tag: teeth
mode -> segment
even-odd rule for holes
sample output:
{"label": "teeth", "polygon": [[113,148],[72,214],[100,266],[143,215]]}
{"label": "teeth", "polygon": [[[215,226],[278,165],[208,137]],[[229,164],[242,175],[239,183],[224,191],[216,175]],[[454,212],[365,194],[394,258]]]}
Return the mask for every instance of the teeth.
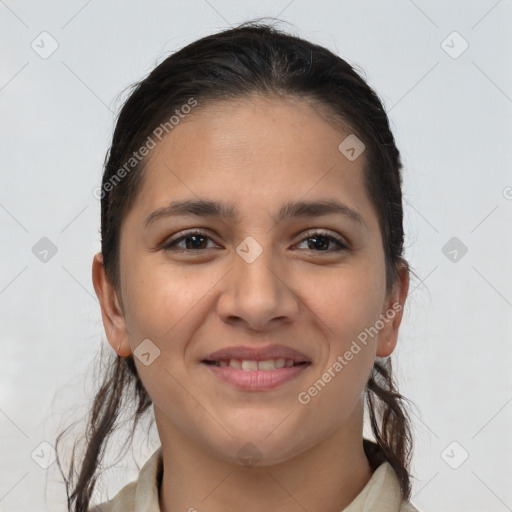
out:
{"label": "teeth", "polygon": [[258,364],[258,369],[263,370],[275,370],[276,368],[275,361],[273,360],[266,360],[264,361],[259,361]]}
{"label": "teeth", "polygon": [[243,360],[241,364],[241,366],[242,370],[247,371],[254,371],[258,369],[258,363],[257,361],[249,360]]}
{"label": "teeth", "polygon": [[290,367],[294,365],[294,361],[290,359],[280,358],[276,359],[271,359],[263,361],[249,360],[238,360],[234,359],[218,361],[216,365],[223,367],[229,366],[237,369],[241,369],[245,371],[255,371],[259,370],[266,371],[270,371],[285,367]]}

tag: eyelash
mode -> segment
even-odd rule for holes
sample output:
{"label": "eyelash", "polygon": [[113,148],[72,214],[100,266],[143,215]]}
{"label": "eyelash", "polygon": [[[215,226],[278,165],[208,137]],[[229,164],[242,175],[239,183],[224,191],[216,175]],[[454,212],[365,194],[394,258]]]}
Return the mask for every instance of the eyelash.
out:
{"label": "eyelash", "polygon": [[[184,231],[178,238],[168,240],[162,245],[161,249],[168,251],[174,250],[184,252],[195,252],[199,253],[208,249],[193,249],[177,248],[177,244],[186,239],[194,236],[198,236],[212,240],[211,238],[207,233],[197,230]],[[306,232],[306,236],[299,242],[301,243],[311,238],[318,237],[322,237],[327,239],[336,243],[338,247],[336,249],[323,251],[315,251],[313,252],[326,253],[341,252],[349,249],[348,245],[341,239],[323,230],[311,230]]]}

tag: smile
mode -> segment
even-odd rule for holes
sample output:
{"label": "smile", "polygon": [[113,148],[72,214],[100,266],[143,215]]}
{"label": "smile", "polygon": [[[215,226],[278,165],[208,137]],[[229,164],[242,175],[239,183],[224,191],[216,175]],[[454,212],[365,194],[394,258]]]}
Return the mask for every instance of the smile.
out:
{"label": "smile", "polygon": [[309,362],[295,362],[289,359],[280,358],[260,361],[252,360],[240,360],[234,359],[214,361],[201,361],[212,374],[214,377],[239,389],[250,391],[259,391],[271,389],[297,378],[303,371],[312,364]]}
{"label": "smile", "polygon": [[306,362],[296,363],[291,359],[278,358],[276,359],[271,359],[260,361],[252,360],[227,359],[215,361],[203,361],[207,364],[210,364],[214,366],[225,367],[230,367],[240,369],[244,371],[255,371],[259,370],[266,371],[270,371],[285,367],[290,367],[302,364],[307,364]]}

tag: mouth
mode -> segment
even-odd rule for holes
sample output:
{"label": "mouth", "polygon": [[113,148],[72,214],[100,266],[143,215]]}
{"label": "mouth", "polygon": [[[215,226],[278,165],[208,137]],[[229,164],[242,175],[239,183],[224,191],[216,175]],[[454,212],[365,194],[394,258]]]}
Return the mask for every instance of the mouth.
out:
{"label": "mouth", "polygon": [[280,345],[273,345],[256,349],[244,346],[231,347],[214,352],[199,362],[207,368],[214,377],[224,383],[245,391],[259,391],[268,390],[294,380],[300,376],[312,363],[310,359],[302,353],[294,349]]}
{"label": "mouth", "polygon": [[202,361],[208,364],[214,364],[218,366],[229,366],[237,368],[241,368],[248,371],[273,369],[293,366],[300,363],[311,362],[309,358],[301,352],[293,348],[282,345],[275,344],[263,347],[237,346],[233,346],[218,350],[205,357]]}
{"label": "mouth", "polygon": [[311,364],[309,361],[302,361],[296,362],[292,359],[279,358],[263,360],[242,360],[232,358],[234,359],[208,360],[204,360],[201,362],[209,366],[222,367],[229,367],[248,372],[251,371],[273,371],[277,369],[294,367],[299,366],[307,366]]}

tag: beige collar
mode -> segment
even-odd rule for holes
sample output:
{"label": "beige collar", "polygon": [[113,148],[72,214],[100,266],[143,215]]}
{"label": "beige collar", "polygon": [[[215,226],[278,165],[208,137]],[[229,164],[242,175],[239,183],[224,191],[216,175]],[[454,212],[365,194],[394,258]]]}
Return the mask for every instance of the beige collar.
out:
{"label": "beige collar", "polygon": [[[89,512],[161,512],[159,506],[159,485],[163,472],[163,460],[162,447],[160,446],[151,456],[142,467],[137,480],[127,485],[110,501],[101,505],[97,508]],[[419,512],[410,503],[402,503],[398,478],[389,463],[384,462],[379,465],[366,485],[349,506],[341,512]]]}

